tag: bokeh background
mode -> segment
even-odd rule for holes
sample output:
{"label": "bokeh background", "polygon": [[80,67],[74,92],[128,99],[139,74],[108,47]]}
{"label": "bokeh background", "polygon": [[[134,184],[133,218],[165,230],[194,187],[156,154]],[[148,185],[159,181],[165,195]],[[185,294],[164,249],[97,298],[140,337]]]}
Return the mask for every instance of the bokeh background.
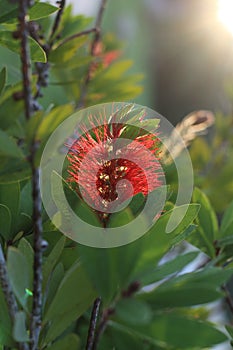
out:
{"label": "bokeh background", "polygon": [[[209,109],[215,112],[231,113],[232,108],[231,97],[231,84],[233,80],[233,35],[230,30],[231,28],[233,33],[233,0],[227,0],[121,0],[115,1],[109,0],[105,14],[103,26],[105,31],[109,31],[115,34],[123,43],[123,56],[135,61],[131,71],[144,74],[143,85],[144,91],[135,102],[145,105],[154,109],[174,123],[193,110],[198,109]],[[99,0],[81,0],[72,2],[76,13],[84,13],[90,16],[95,16],[99,4]]]}

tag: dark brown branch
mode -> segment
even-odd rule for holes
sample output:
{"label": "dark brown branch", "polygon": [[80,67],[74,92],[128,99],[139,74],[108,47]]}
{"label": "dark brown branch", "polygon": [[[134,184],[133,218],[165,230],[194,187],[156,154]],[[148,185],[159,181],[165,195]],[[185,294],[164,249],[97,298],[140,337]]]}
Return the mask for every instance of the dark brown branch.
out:
{"label": "dark brown branch", "polygon": [[41,327],[42,298],[42,234],[43,228],[42,228],[41,205],[41,201],[39,185],[39,170],[35,164],[35,154],[37,149],[37,145],[34,141],[31,147],[31,157],[32,183],[33,210],[34,234],[34,269],[33,292],[33,300],[31,320],[30,328],[31,350],[35,350],[38,348],[38,344]]}
{"label": "dark brown branch", "polygon": [[[32,175],[32,190],[33,206],[34,244],[34,261],[33,300],[30,327],[30,349],[34,350],[38,349],[38,343],[41,326],[42,295],[42,248],[41,250],[42,235],[41,200],[39,186],[39,170],[35,164],[35,157],[37,149],[37,144],[33,139],[31,146],[29,159]],[[34,100],[31,91],[31,83],[30,60],[29,45],[28,41],[29,29],[27,19],[27,15],[29,7],[29,1],[27,0],[19,0],[19,36],[21,43],[21,60],[22,68],[23,86],[25,106],[25,113],[27,120],[32,117],[34,110]],[[31,1],[30,5],[32,5]]]}
{"label": "dark brown branch", "polygon": [[91,316],[89,329],[88,332],[87,342],[86,346],[86,350],[92,350],[93,348],[94,341],[96,328],[97,321],[99,313],[100,306],[101,302],[101,298],[99,296],[94,302]]}
{"label": "dark brown branch", "polygon": [[106,8],[107,0],[102,0],[101,3],[97,16],[95,25],[96,31],[96,33],[93,40],[91,48],[91,53],[93,56],[95,48],[96,45],[99,41],[101,33],[101,25],[105,8]]}
{"label": "dark brown branch", "polygon": [[59,26],[62,16],[65,6],[66,0],[62,0],[60,1],[59,2],[59,9],[55,18],[55,19],[51,32],[49,42],[49,46],[51,47],[53,45],[55,37],[54,39],[54,37]]}
{"label": "dark brown branch", "polygon": [[5,259],[4,256],[1,244],[0,247],[0,282],[2,289],[3,295],[4,293],[5,298],[8,308],[9,312],[12,322],[14,322],[15,317],[16,313],[18,310],[16,301],[12,290],[10,284],[7,272]]}
{"label": "dark brown branch", "polygon": [[109,308],[105,310],[104,309],[101,320],[97,329],[93,345],[92,350],[97,350],[97,347],[99,343],[101,337],[105,330],[106,329],[109,318],[115,311],[113,308]]}
{"label": "dark brown branch", "polygon": [[28,0],[19,0],[19,17],[18,15],[19,22],[19,33],[21,44],[21,61],[22,65],[23,87],[23,91],[25,106],[25,113],[26,119],[30,119],[33,109],[33,103],[31,87],[30,74],[31,65],[30,62],[30,55],[28,39],[29,32],[28,23],[26,19],[27,14],[28,10]]}
{"label": "dark brown branch", "polygon": [[[103,18],[104,11],[106,7],[107,1],[108,0],[102,0],[101,3],[97,16],[95,24],[95,34],[92,41],[91,48],[91,55],[94,56],[95,52],[96,45],[97,45],[100,39],[101,35],[101,25]],[[89,66],[86,77],[83,84],[81,91],[81,94],[79,103],[77,104],[77,108],[82,108],[84,105],[85,98],[87,93],[87,88],[91,78],[92,62]]]}
{"label": "dark brown branch", "polygon": [[[12,290],[8,276],[5,259],[4,256],[1,244],[0,245],[0,285],[5,298],[6,303],[9,311],[10,317],[12,321],[12,324],[14,324],[16,314],[18,310],[18,308],[15,297]],[[27,344],[25,343],[18,343],[17,345],[18,349],[23,350],[27,350],[28,348]]]}

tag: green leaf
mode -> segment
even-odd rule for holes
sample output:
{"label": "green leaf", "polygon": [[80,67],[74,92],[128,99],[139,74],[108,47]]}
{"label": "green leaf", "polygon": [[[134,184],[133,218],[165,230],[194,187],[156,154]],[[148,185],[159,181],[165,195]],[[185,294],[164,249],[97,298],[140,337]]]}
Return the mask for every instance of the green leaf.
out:
{"label": "green leaf", "polygon": [[0,0],[1,15],[0,16],[0,23],[8,22],[8,21],[13,19],[15,16],[15,20],[17,17],[17,12],[18,5],[17,3],[15,4],[12,3],[7,0]]}
{"label": "green leaf", "polygon": [[134,218],[131,211],[130,212],[129,208],[127,208],[123,210],[115,213],[112,213],[108,221],[108,225],[106,225],[110,228],[118,227],[123,226],[127,224],[133,220]]}
{"label": "green leaf", "polygon": [[6,241],[10,239],[11,237],[11,224],[12,222],[11,213],[8,207],[4,205],[0,204],[0,233],[1,235]]}
{"label": "green leaf", "polygon": [[13,335],[14,339],[18,342],[25,342],[29,341],[29,338],[26,327],[26,316],[25,312],[21,311],[20,311],[16,313],[15,318],[13,329]]}
{"label": "green leaf", "polygon": [[175,307],[182,307],[208,303],[220,298],[224,295],[219,290],[222,284],[228,280],[233,273],[229,270],[223,270],[219,268],[207,268],[198,272],[185,274],[169,280],[165,282],[150,292],[141,294],[142,299],[148,301],[154,309],[159,309]]}
{"label": "green leaf", "polygon": [[233,327],[231,326],[227,326],[229,325],[225,326],[225,327],[227,331],[233,340]]}
{"label": "green leaf", "polygon": [[[20,44],[18,40],[14,39],[13,39],[11,31],[1,31],[0,34],[0,45],[5,47],[12,51],[18,53],[16,54],[20,54]],[[30,53],[31,60],[37,62],[41,62],[46,63],[47,59],[46,60],[46,55],[43,49],[42,48],[33,38],[29,37]]]}
{"label": "green leaf", "polygon": [[36,126],[38,129],[36,135],[36,136],[39,140],[43,140],[47,138],[62,122],[72,114],[74,110],[72,105],[68,104],[60,106],[54,108],[47,114],[44,117],[39,126],[37,121]]}
{"label": "green leaf", "polygon": [[64,237],[63,235],[53,248],[48,257],[47,257],[43,266],[43,274],[42,272],[43,278],[43,285],[42,289],[45,290],[46,287],[50,276],[54,268],[58,261],[59,257],[60,257],[63,250],[65,243],[66,239],[65,235]]}
{"label": "green leaf", "polygon": [[[129,332],[125,333],[118,329],[112,327],[108,327],[107,331],[105,332],[103,336],[100,340],[99,347],[101,349],[114,349],[127,350],[131,349],[136,350],[149,350],[151,349],[149,344],[142,340],[138,338],[134,335]],[[154,347],[153,349],[156,350],[160,350],[161,348]]]}
{"label": "green leaf", "polygon": [[84,266],[92,282],[98,293],[102,298],[104,304],[108,305],[120,290],[127,288],[132,278],[135,267],[135,263],[140,256],[142,247],[139,239],[131,243],[120,247],[104,249],[105,248],[94,248],[81,245],[78,246],[78,251]]}
{"label": "green leaf", "polygon": [[152,318],[152,311],[147,303],[143,301],[139,300],[135,298],[125,298],[120,300],[117,304],[115,311],[115,316],[119,319],[126,323],[126,324],[134,326],[135,325],[143,325],[148,324],[151,322]]}
{"label": "green leaf", "polygon": [[83,37],[78,37],[63,44],[61,44],[50,53],[49,58],[52,63],[55,63],[61,65],[68,62],[76,53],[80,47],[84,45],[85,42],[86,44],[87,39],[84,35]]}
{"label": "green leaf", "polygon": [[45,303],[43,311],[46,313],[53,300],[56,293],[62,280],[64,277],[65,271],[64,273],[64,268],[62,263],[58,263],[54,270],[52,271],[51,276],[46,287],[45,296]]}
{"label": "green leaf", "polygon": [[[182,234],[189,226],[193,221],[197,215],[200,207],[198,204],[191,204],[189,205],[185,205],[173,208],[162,215],[156,222],[146,235],[139,239],[140,243],[142,247],[140,259],[136,263],[136,269],[137,273],[143,273],[143,271],[147,270],[153,266],[156,266],[157,262],[161,259],[164,254],[169,251],[174,242],[174,238],[179,238]],[[181,222],[177,226],[171,233],[166,233],[166,228],[172,214],[176,219]],[[185,216],[182,216],[186,210]],[[183,217],[181,221],[179,220]]]}
{"label": "green leaf", "polygon": [[233,235],[228,235],[230,236],[227,236],[223,238],[218,240],[217,242],[217,246],[220,247],[224,247],[228,246],[233,245]]}
{"label": "green leaf", "polygon": [[101,72],[101,77],[102,75],[103,79],[109,79],[114,80],[114,79],[118,80],[119,78],[119,76],[123,75],[132,65],[132,61],[130,60],[123,60],[125,61],[116,62],[110,65],[106,72]]}
{"label": "green leaf", "polygon": [[33,270],[34,256],[34,252],[32,247],[30,243],[24,238],[21,238],[18,247],[19,250],[25,258],[26,259],[28,268],[29,284],[31,287],[33,284]]}
{"label": "green leaf", "polygon": [[221,224],[220,229],[220,237],[224,237],[233,234],[233,200],[231,203],[224,213]]}
{"label": "green leaf", "polygon": [[148,342],[153,345],[159,345],[166,349],[174,348],[175,349],[207,348],[223,342],[227,340],[226,336],[214,327],[212,324],[185,316],[174,313],[156,314],[150,324],[145,326],[135,326],[131,328],[125,325],[121,325],[111,322],[111,327],[117,328],[119,327],[122,331],[129,332]]}
{"label": "green leaf", "polygon": [[20,194],[20,207],[19,211],[28,214],[30,217],[32,214],[32,190],[31,181],[27,181],[23,187]]}
{"label": "green leaf", "polygon": [[0,306],[1,304],[0,311],[0,344],[3,344],[10,347],[14,347],[14,342],[12,338],[12,323],[9,314],[8,308],[6,304],[5,297],[2,291],[2,289],[0,286]]}
{"label": "green leaf", "polygon": [[27,260],[25,256],[17,249],[11,246],[8,250],[7,264],[7,268],[12,288],[16,296],[20,303],[27,312],[27,295],[26,290],[32,290],[32,285],[30,285],[30,280],[29,278],[30,274]]}
{"label": "green leaf", "polygon": [[11,213],[11,217],[12,221],[10,230],[11,232],[9,237],[7,238],[13,238],[16,230],[19,212],[20,198],[20,187],[19,182],[15,182],[15,183],[0,184],[0,203],[8,207]]}
{"label": "green leaf", "polygon": [[24,156],[21,150],[17,145],[13,138],[9,136],[8,135],[8,134],[1,130],[0,131],[0,154],[14,158],[24,158]]}
{"label": "green leaf", "polygon": [[5,86],[6,82],[6,73],[7,75],[6,67],[5,67],[1,70],[0,75],[0,94],[1,94]]}
{"label": "green leaf", "polygon": [[189,241],[200,249],[201,249],[210,256],[213,257],[215,256],[215,251],[213,243],[217,235],[218,229],[218,224],[216,215],[206,195],[197,188],[195,188],[193,195],[193,201],[200,204],[201,206],[198,216],[196,220],[198,226],[197,228],[197,232],[193,235]]}
{"label": "green leaf", "polygon": [[[71,207],[74,212],[78,215],[80,219],[87,222],[91,225],[99,227],[102,227],[102,223],[100,223],[100,222],[97,215],[96,214],[84,201],[80,200],[80,199],[76,193],[56,171],[55,170],[52,174],[52,197],[55,201],[59,200],[59,191],[57,191],[57,184],[61,181],[63,181],[64,187],[64,192]],[[70,218],[69,214],[71,213],[67,212],[66,204],[64,204],[64,208],[62,207],[63,203],[64,202],[60,202],[60,206],[59,209],[65,213],[67,214],[66,220]],[[61,212],[57,212],[54,217],[53,219],[55,223],[55,219],[56,221],[56,226],[59,226],[61,222],[60,213]]]}
{"label": "green leaf", "polygon": [[53,345],[46,348],[48,350],[62,350],[66,349],[73,350],[79,350],[80,348],[80,341],[79,337],[75,334],[72,334],[72,333],[65,336],[61,339],[55,342]]}
{"label": "green leaf", "polygon": [[[11,86],[7,86],[4,90],[0,96],[0,117],[1,129],[6,130],[11,128],[17,121],[19,116],[24,110],[24,102],[23,100],[15,101],[13,95],[18,92],[23,90],[22,89],[22,85],[23,84],[19,83],[18,84]],[[22,120],[21,123],[23,125]]]}
{"label": "green leaf", "polygon": [[28,13],[30,18],[30,21],[34,21],[39,19],[42,18],[47,17],[51,14],[59,10],[58,8],[47,3],[37,2],[29,9]]}
{"label": "green leaf", "polygon": [[47,344],[61,334],[71,323],[79,318],[87,309],[90,305],[94,299],[96,295],[89,280],[83,270],[79,262],[76,262],[66,273],[44,317],[44,325],[49,322],[49,328],[45,338],[45,343]]}
{"label": "green leaf", "polygon": [[174,259],[156,267],[151,268],[147,271],[145,271],[137,276],[136,275],[136,279],[140,281],[142,285],[146,285],[160,281],[166,277],[172,274],[180,272],[183,268],[194,260],[199,254],[199,252],[190,252],[190,253],[179,255]]}
{"label": "green leaf", "polygon": [[13,163],[11,160],[11,163],[12,167],[10,166],[2,172],[0,172],[0,184],[13,183],[20,181],[26,180],[30,178],[31,176],[31,171],[29,165],[24,160],[18,163],[19,164],[17,168],[17,165],[14,163],[16,163],[15,159]]}

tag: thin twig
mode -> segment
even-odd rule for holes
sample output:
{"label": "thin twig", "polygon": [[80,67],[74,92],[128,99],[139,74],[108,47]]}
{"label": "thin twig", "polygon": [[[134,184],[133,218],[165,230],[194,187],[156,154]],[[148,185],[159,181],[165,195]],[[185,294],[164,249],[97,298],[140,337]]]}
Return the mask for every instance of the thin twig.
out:
{"label": "thin twig", "polygon": [[[91,55],[94,56],[95,52],[96,45],[97,45],[100,39],[101,35],[101,25],[105,8],[106,8],[107,0],[102,0],[100,6],[97,16],[95,24],[95,34],[92,41],[91,48]],[[77,103],[77,108],[82,108],[84,105],[85,98],[87,93],[87,88],[91,78],[92,64],[93,63],[91,63],[88,68],[87,74],[82,87],[81,91],[80,100],[78,104]]]}
{"label": "thin twig", "polygon": [[77,38],[97,31],[98,30],[94,27],[95,28],[91,28],[78,33],[72,35],[66,38],[59,43],[59,47],[60,46],[72,40]]}
{"label": "thin twig", "polygon": [[96,31],[96,33],[93,40],[91,48],[91,53],[93,56],[95,48],[95,47],[98,42],[100,38],[101,32],[101,25],[103,18],[104,11],[106,7],[107,1],[108,0],[102,0],[101,3],[97,16],[95,25]]}
{"label": "thin twig", "polygon": [[[41,200],[39,186],[39,170],[35,164],[35,158],[37,147],[37,143],[33,140],[31,145],[29,158],[32,174],[32,187],[33,209],[34,239],[34,265],[33,269],[34,273],[33,286],[33,301],[30,326],[30,349],[34,350],[38,349],[38,344],[41,325],[42,297],[42,248],[41,250],[42,235]],[[31,118],[33,114],[33,106],[34,100],[31,91],[31,86],[30,57],[28,39],[28,28],[27,15],[29,7],[29,0],[19,0],[19,36],[21,40],[21,58],[23,82],[23,86],[25,106],[25,114],[27,119]]]}
{"label": "thin twig", "polygon": [[88,332],[87,342],[86,346],[86,350],[92,350],[93,348],[94,341],[96,328],[97,321],[99,313],[101,301],[101,299],[99,296],[94,302],[91,316],[89,329]]}
{"label": "thin twig", "polygon": [[53,45],[54,41],[54,35],[55,35],[60,23],[65,6],[66,0],[61,0],[60,2],[59,9],[55,18],[53,26],[51,32],[49,40],[49,46],[51,47]]}
{"label": "thin twig", "polygon": [[105,330],[107,326],[107,324],[109,320],[109,317],[116,311],[112,308],[108,308],[103,311],[102,317],[98,327],[96,333],[93,345],[92,350],[96,350],[99,343],[101,337]]}
{"label": "thin twig", "polygon": [[[13,323],[14,325],[16,313],[18,312],[18,308],[15,297],[12,290],[9,279],[7,271],[6,264],[1,244],[0,245],[0,285],[3,293],[5,297],[5,299],[9,312],[10,317],[12,321],[12,325]],[[17,345],[18,349],[23,350],[27,350],[29,346],[25,343],[18,343]]]}

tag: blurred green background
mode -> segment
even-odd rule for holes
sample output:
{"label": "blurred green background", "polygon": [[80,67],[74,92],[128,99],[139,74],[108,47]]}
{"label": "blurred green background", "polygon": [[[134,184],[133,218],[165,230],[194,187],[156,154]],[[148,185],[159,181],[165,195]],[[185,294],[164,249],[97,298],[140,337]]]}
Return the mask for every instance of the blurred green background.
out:
{"label": "blurred green background", "polygon": [[[115,33],[119,39],[123,41],[123,55],[135,62],[131,71],[143,73],[144,77],[143,83],[144,92],[134,101],[154,109],[170,120],[175,123],[191,111],[197,109],[209,109],[231,114],[232,104],[227,91],[232,80],[233,66],[233,36],[223,23],[219,22],[219,13],[222,8],[226,9],[233,22],[233,2],[229,0],[123,0],[115,1],[109,0],[107,6],[104,19],[104,30]],[[76,12],[95,16],[100,1],[86,0],[72,1]]]}

